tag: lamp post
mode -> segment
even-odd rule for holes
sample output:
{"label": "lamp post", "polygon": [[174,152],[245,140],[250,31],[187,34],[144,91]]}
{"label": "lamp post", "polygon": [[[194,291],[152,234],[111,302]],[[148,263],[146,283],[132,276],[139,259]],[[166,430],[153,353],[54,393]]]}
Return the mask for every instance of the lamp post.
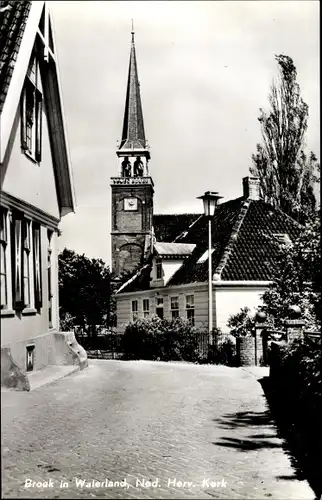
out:
{"label": "lamp post", "polygon": [[212,238],[211,221],[214,215],[218,200],[222,198],[217,192],[208,191],[202,196],[197,198],[203,200],[204,210],[204,214],[208,222],[208,324],[209,340],[209,344],[212,345],[213,341],[212,335],[213,331],[213,324],[212,289]]}

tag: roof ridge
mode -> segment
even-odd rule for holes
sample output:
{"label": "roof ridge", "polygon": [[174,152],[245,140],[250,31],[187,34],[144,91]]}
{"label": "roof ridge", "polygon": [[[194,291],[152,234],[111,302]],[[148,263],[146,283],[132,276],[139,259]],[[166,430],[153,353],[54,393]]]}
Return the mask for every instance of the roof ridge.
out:
{"label": "roof ridge", "polygon": [[251,202],[253,200],[247,199],[241,205],[239,216],[238,215],[234,224],[232,228],[230,236],[221,258],[215,270],[213,277],[213,279],[216,274],[216,280],[219,280],[224,269],[232,252],[232,250],[237,238],[238,232],[244,220]]}
{"label": "roof ridge", "polygon": [[195,221],[194,221],[188,226],[188,230],[183,231],[175,238],[173,242],[176,243],[176,241],[178,238],[179,240],[182,235],[186,236],[189,232],[189,231],[192,227],[195,224],[200,220],[203,215],[204,214],[200,214],[199,217],[197,217]]}
{"label": "roof ridge", "polygon": [[137,279],[141,274],[143,270],[147,268],[149,265],[150,264],[146,264],[140,268],[135,274],[124,283],[121,286],[115,293],[115,295],[118,294],[131,283]]}

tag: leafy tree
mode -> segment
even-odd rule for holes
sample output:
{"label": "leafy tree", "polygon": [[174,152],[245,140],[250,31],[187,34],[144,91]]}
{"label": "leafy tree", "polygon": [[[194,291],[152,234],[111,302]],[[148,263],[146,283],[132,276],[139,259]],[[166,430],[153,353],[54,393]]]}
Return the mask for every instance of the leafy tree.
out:
{"label": "leafy tree", "polygon": [[65,248],[59,256],[59,290],[60,312],[61,319],[68,318],[70,323],[71,316],[74,320],[74,324],[104,324],[109,325],[110,321],[111,274],[109,268],[101,259],[90,259],[84,255],[80,255],[71,250]]}
{"label": "leafy tree", "polygon": [[307,129],[308,115],[308,106],[300,95],[300,87],[296,80],[297,74],[296,68],[291,57],[284,55],[275,56],[279,69],[279,77],[277,82],[273,81],[268,99],[271,109],[267,112],[260,108],[260,115],[258,119],[260,123],[262,136],[262,144],[257,144],[257,153],[252,155],[253,165],[250,169],[251,174],[259,177],[262,196],[264,200],[281,209],[296,220],[303,223],[309,218],[316,208],[316,201],[313,187],[318,183],[317,175],[319,168],[316,156],[312,151],[308,155],[305,151],[305,136]]}
{"label": "leafy tree", "polygon": [[130,271],[125,269],[120,276],[111,275],[111,282],[110,305],[110,326],[116,326],[116,318],[117,314],[116,309],[116,299],[115,294],[120,287],[127,282],[130,278],[134,277],[141,267],[139,264],[135,269]]}
{"label": "leafy tree", "polygon": [[288,317],[288,308],[292,305],[298,305],[301,309],[303,317],[306,321],[309,328],[319,327],[321,320],[321,246],[320,227],[321,225],[320,214],[316,214],[316,216],[304,227],[302,232],[293,245],[286,246],[284,245],[279,248],[279,252],[277,264],[273,276],[273,281],[269,288],[263,295],[264,307],[269,317],[273,320],[276,327],[281,327],[284,319]]}

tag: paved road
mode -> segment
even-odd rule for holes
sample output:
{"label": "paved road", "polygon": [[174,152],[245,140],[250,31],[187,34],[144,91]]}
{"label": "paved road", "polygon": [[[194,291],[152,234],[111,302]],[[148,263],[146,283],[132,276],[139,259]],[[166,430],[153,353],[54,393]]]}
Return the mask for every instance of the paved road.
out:
{"label": "paved road", "polygon": [[91,360],[88,369],[29,393],[2,392],[2,498],[144,498],[271,499],[302,499],[313,500],[314,496],[306,482],[295,479],[294,472],[270,421],[261,387],[255,377],[243,369],[214,366],[201,366],[179,363]]}

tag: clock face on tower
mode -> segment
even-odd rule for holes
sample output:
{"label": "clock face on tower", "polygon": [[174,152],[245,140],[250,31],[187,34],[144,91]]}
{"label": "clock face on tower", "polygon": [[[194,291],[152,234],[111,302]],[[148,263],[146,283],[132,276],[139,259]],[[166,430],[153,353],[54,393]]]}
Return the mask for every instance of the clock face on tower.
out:
{"label": "clock face on tower", "polygon": [[124,210],[127,211],[136,211],[137,209],[137,198],[125,198],[124,201]]}

